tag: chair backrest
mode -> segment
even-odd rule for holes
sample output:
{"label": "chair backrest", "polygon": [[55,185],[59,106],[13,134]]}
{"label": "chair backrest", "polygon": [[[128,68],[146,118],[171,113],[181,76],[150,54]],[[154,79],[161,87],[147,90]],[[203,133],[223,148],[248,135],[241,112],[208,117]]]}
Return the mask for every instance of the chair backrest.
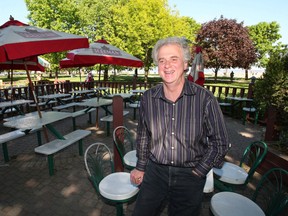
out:
{"label": "chair backrest", "polygon": [[268,150],[267,144],[265,142],[261,141],[254,141],[256,142],[252,142],[249,146],[248,145],[244,152],[241,159],[240,164],[239,166],[243,168],[244,164],[248,167],[247,174],[248,172],[247,180],[246,178],[245,184],[247,184],[250,179],[254,174],[257,168],[261,163],[266,155]]}
{"label": "chair backrest", "polygon": [[134,141],[129,130],[124,126],[119,126],[115,128],[113,132],[113,139],[117,149],[119,153],[123,164],[123,158],[126,153],[132,150],[134,150]]}
{"label": "chair backrest", "polygon": [[266,216],[270,216],[283,215],[287,215],[288,208],[288,184],[287,186],[288,171],[282,168],[272,168],[264,174],[257,185],[256,189],[253,195],[252,200],[258,204],[264,211]]}
{"label": "chair backrest", "polygon": [[113,159],[110,149],[104,143],[98,142],[97,143],[91,144],[86,150],[84,156],[85,167],[88,173],[89,177],[89,179],[92,183],[98,194],[99,194],[99,184],[102,179],[106,176],[114,172],[114,168]]}

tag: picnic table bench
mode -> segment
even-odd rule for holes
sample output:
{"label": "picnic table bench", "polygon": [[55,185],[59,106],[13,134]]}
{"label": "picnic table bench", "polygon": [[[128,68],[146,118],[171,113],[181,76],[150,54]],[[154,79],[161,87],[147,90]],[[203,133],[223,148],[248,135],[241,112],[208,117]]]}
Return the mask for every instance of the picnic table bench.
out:
{"label": "picnic table bench", "polygon": [[0,135],[0,144],[2,144],[2,147],[4,159],[5,162],[9,162],[9,157],[7,145],[8,142],[23,136],[25,136],[25,132],[24,132],[19,129],[20,130],[16,130],[3,134]]}
{"label": "picnic table bench", "polygon": [[39,154],[43,154],[47,156],[48,162],[49,172],[50,176],[54,175],[54,161],[53,156],[58,152],[64,149],[77,142],[78,141],[79,142],[78,147],[79,145],[79,155],[82,156],[83,154],[83,146],[82,139],[86,137],[91,134],[91,131],[85,130],[80,130],[80,129],[72,132],[66,135],[64,135],[64,139],[56,139],[52,141],[42,145],[35,148],[34,151]]}
{"label": "picnic table bench", "polygon": [[52,107],[52,110],[56,110],[61,111],[63,109],[67,109],[71,107],[73,107],[73,111],[75,112],[75,105],[76,107],[78,103],[76,102],[72,102],[70,103],[69,103],[62,105]]}
{"label": "picnic table bench", "polygon": [[[108,115],[101,118],[100,117],[100,121],[106,122],[106,133],[108,137],[110,134],[110,122],[113,122],[113,113],[112,115]],[[125,111],[124,109],[123,114],[123,116],[125,116],[129,114],[129,111]]]}

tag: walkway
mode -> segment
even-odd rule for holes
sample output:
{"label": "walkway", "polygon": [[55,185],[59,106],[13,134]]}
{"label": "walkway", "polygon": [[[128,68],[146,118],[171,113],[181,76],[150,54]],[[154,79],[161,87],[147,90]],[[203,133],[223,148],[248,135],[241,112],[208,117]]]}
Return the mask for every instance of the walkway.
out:
{"label": "walkway", "polygon": [[[55,156],[55,165],[56,171],[54,176],[50,177],[48,171],[46,157],[34,154],[34,149],[37,145],[37,139],[36,134],[32,134],[14,141],[8,144],[9,153],[12,159],[8,164],[4,164],[2,150],[0,150],[0,215],[5,216],[35,216],[33,215],[49,216],[53,215],[58,216],[112,216],[116,215],[115,207],[103,203],[97,196],[92,186],[88,180],[84,165],[83,157],[78,155],[77,144]],[[249,123],[243,126],[240,121],[225,116],[230,139],[232,146],[226,159],[237,163],[243,150],[250,142],[261,139],[264,132],[262,128],[253,125]],[[100,123],[100,129],[96,130],[94,126],[87,123],[88,115],[77,118],[77,127],[93,131],[92,135],[84,140],[84,149],[90,144],[96,142],[103,142],[112,147],[112,137],[107,137],[104,123]],[[136,131],[137,121],[133,120],[133,110],[130,110],[129,116],[125,117],[125,124],[136,136]],[[72,122],[70,118],[54,126],[64,133],[72,132]],[[209,216],[209,203],[212,194],[205,196],[201,216]],[[133,203],[127,206],[126,213],[127,216],[131,215],[133,208]],[[1,122],[0,133],[8,132],[9,128],[4,128]],[[165,208],[161,216],[167,215],[167,211]],[[95,120],[95,111],[92,117]],[[104,114],[100,112],[100,116]]]}

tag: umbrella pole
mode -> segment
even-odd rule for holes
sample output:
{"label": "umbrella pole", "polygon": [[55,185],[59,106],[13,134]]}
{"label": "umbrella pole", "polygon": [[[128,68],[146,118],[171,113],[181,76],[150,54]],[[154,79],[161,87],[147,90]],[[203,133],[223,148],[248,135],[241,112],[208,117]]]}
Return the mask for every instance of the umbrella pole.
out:
{"label": "umbrella pole", "polygon": [[80,84],[81,82],[81,68],[79,66],[79,70],[80,80]]}
{"label": "umbrella pole", "polygon": [[[34,86],[30,76],[30,74],[27,67],[25,60],[24,62],[25,68],[29,83],[29,85],[31,89],[34,101],[35,101],[38,114],[41,119],[42,117],[42,116],[38,102],[37,98],[36,97]],[[43,126],[43,130],[46,141],[49,142],[49,140],[47,130],[45,126]]]}
{"label": "umbrella pole", "polygon": [[[10,78],[11,92],[11,98],[10,98],[12,103],[13,99],[13,59],[12,61],[12,67],[10,72],[11,74],[10,73]],[[12,108],[11,109],[12,111]]]}
{"label": "umbrella pole", "polygon": [[100,63],[99,70],[99,74],[98,81],[100,85],[100,81],[101,69],[101,65]]}

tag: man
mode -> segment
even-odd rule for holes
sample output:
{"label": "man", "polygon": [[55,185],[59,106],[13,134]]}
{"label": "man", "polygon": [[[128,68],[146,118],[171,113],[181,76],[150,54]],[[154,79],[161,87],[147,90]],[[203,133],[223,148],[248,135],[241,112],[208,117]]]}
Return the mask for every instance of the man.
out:
{"label": "man", "polygon": [[155,64],[158,65],[158,72],[162,79],[163,83],[145,92],[141,98],[140,114],[138,123],[136,144],[138,161],[136,168],[131,173],[130,178],[132,183],[140,185],[140,189],[135,206],[133,216],[139,216],[143,215],[151,216],[159,214],[163,203],[168,200],[168,211],[170,216],[186,216],[199,215],[203,194],[203,190],[206,179],[206,175],[212,167],[217,167],[221,166],[225,155],[228,149],[228,137],[222,113],[217,101],[211,92],[200,86],[185,79],[184,73],[187,69],[190,58],[190,49],[185,39],[176,37],[172,37],[158,41],[153,49],[152,56]]}

